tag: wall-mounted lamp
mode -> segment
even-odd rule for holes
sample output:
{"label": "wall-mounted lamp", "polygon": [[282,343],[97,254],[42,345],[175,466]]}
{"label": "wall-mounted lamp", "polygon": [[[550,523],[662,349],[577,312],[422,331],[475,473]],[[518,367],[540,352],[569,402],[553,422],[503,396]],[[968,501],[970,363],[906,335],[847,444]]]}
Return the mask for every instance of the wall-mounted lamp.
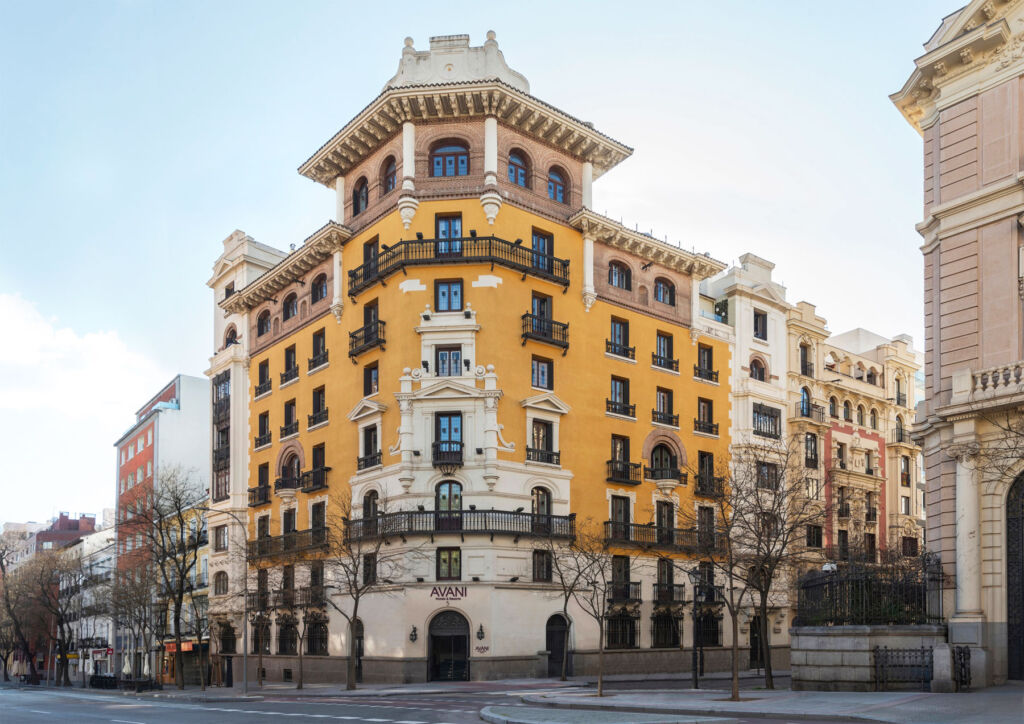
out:
{"label": "wall-mounted lamp", "polygon": [[431,317],[429,312],[424,312],[420,315],[424,321],[430,321]]}
{"label": "wall-mounted lamp", "polygon": [[479,447],[477,447],[476,450],[476,454],[480,455],[483,454],[483,448]]}
{"label": "wall-mounted lamp", "polygon": [[[418,636],[416,625],[414,625],[411,630],[409,637],[410,642],[416,643]],[[422,580],[421,578],[417,580]]]}
{"label": "wall-mounted lamp", "polygon": [[482,641],[485,637],[485,633],[482,624],[481,624],[476,634],[477,639]]}
{"label": "wall-mounted lamp", "polygon": [[422,453],[418,450],[413,450],[412,452],[415,457],[419,457],[421,454]]}
{"label": "wall-mounted lamp", "polygon": [[472,579],[473,582],[479,582],[480,580],[481,579],[477,576],[473,576]]}
{"label": "wall-mounted lamp", "polygon": [[519,580],[519,576],[515,576],[510,578],[510,582],[516,582]]}
{"label": "wall-mounted lamp", "polygon": [[466,371],[470,370],[471,366],[471,360],[467,359],[464,359],[464,364]]}
{"label": "wall-mounted lamp", "polygon": [[470,510],[474,510],[476,509],[476,505],[474,504],[470,504],[469,507]]}
{"label": "wall-mounted lamp", "polygon": [[425,511],[425,509],[424,505],[421,504],[417,506],[418,511],[423,512]]}
{"label": "wall-mounted lamp", "polygon": [[417,240],[423,240],[423,236],[422,232],[416,232],[416,236]]}
{"label": "wall-mounted lamp", "polygon": [[421,365],[425,372],[429,372],[429,362],[426,360],[421,360]]}
{"label": "wall-mounted lamp", "polygon": [[472,238],[476,238],[477,234],[475,229],[471,229],[470,232],[470,237]]}
{"label": "wall-mounted lamp", "polygon": [[514,242],[515,247],[516,246],[520,246],[522,244],[522,240],[521,238],[517,238]]}
{"label": "wall-mounted lamp", "polygon": [[524,508],[521,506],[519,507],[517,507],[515,511],[517,513],[523,512]]}
{"label": "wall-mounted lamp", "polygon": [[472,314],[470,310],[466,309],[468,310],[464,310],[464,318],[468,319],[472,319]]}

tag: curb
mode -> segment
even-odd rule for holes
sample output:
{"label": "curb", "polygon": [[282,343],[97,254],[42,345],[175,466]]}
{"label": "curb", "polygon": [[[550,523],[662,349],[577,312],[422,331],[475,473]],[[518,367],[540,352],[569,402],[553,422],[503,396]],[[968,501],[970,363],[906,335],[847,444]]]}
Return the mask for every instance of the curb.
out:
{"label": "curb", "polygon": [[[707,724],[735,724],[738,720],[732,716],[720,717],[708,717],[704,715],[694,715],[687,712],[656,712],[634,711],[627,709],[614,709],[608,713],[621,712],[644,714],[655,718],[660,714],[670,715],[672,717],[661,721],[654,719],[643,724],[686,724],[686,717],[697,716],[696,719],[691,720],[691,724],[697,724],[707,719],[714,719]],[[514,715],[500,714],[493,710],[510,707],[502,707],[486,706],[478,713],[481,719],[492,724],[536,724],[537,718],[518,718]]]}

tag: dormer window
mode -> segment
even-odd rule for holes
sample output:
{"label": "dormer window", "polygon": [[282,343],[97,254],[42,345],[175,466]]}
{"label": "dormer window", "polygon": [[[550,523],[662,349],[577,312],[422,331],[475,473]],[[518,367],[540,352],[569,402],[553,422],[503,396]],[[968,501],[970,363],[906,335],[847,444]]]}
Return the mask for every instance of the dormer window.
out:
{"label": "dormer window", "polygon": [[286,321],[297,315],[297,294],[291,293],[285,299],[283,305],[283,319]]}
{"label": "dormer window", "polygon": [[270,332],[271,322],[270,312],[265,310],[258,316],[257,323],[257,336],[262,336]]}
{"label": "dormer window", "polygon": [[654,296],[655,300],[667,305],[675,306],[675,292],[674,285],[666,279],[660,278],[655,280],[654,291]]}
{"label": "dormer window", "polygon": [[626,265],[619,262],[612,262],[609,266],[608,281],[610,285],[627,291],[631,290],[631,271]]}
{"label": "dormer window", "polygon": [[564,203],[565,186],[564,177],[560,170],[553,168],[549,170],[548,179],[548,194],[549,198],[560,203]]}
{"label": "dormer window", "polygon": [[368,206],[368,184],[365,176],[357,182],[353,190],[352,207],[352,215],[355,216],[366,210]]}
{"label": "dormer window", "polygon": [[509,182],[525,188],[528,187],[528,172],[525,157],[520,151],[514,151],[509,154],[508,169],[508,176]]}
{"label": "dormer window", "polygon": [[466,176],[469,172],[469,156],[467,147],[461,143],[454,142],[445,144],[435,149],[430,156],[431,177],[445,177]]}

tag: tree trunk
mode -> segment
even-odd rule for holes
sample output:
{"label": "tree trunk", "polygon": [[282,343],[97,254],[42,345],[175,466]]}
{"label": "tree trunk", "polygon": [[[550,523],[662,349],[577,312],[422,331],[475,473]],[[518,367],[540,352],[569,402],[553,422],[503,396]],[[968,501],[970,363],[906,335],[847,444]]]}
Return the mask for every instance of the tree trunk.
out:
{"label": "tree trunk", "polygon": [[732,656],[731,669],[732,673],[731,684],[731,701],[739,701],[739,657],[738,634],[738,611],[732,610],[730,614],[732,629]]}
{"label": "tree trunk", "polygon": [[567,613],[567,605],[563,607],[563,613],[566,623],[566,627],[564,635],[563,652],[563,656],[561,664],[560,679],[562,681],[567,681],[567,676],[569,653],[569,643],[570,639],[569,630],[569,619]]}
{"label": "tree trunk", "polygon": [[354,628],[355,612],[353,612],[353,616],[348,620],[348,646],[349,652],[347,664],[346,690],[354,690],[357,688],[355,679],[356,673]]}
{"label": "tree trunk", "polygon": [[298,641],[298,670],[297,689],[303,689],[303,647],[305,636],[305,623],[303,623],[303,634]]}
{"label": "tree trunk", "polygon": [[263,685],[263,651],[264,647],[263,642],[263,627],[262,623],[258,628],[260,632],[256,640],[257,641],[258,657],[258,667],[257,676],[258,684],[261,688]]}
{"label": "tree trunk", "polygon": [[8,672],[8,657],[4,656],[1,660],[3,665],[3,682],[9,682],[10,680]]}
{"label": "tree trunk", "polygon": [[62,646],[60,649],[60,658],[62,662],[62,671],[61,686],[66,687],[71,687],[72,683],[70,677],[70,659],[69,661],[66,647]]}
{"label": "tree trunk", "polygon": [[176,647],[174,661],[175,659],[175,684],[177,689],[182,690],[185,688],[183,665],[184,660],[182,649],[182,640],[180,627],[181,613],[181,603],[176,601],[174,612],[174,623]]}
{"label": "tree trunk", "polygon": [[603,667],[604,661],[604,624],[599,622],[599,649],[598,672],[598,696],[603,697],[603,675],[604,671]]}
{"label": "tree trunk", "polygon": [[767,618],[767,592],[761,592],[759,624],[761,631],[761,645],[765,676],[765,685],[766,689],[774,689],[774,683],[771,656],[771,646],[768,636],[769,628]]}
{"label": "tree trunk", "polygon": [[205,679],[202,655],[201,636],[196,636],[199,640],[199,645],[196,652],[197,665],[200,681],[200,686],[201,690],[205,691]]}

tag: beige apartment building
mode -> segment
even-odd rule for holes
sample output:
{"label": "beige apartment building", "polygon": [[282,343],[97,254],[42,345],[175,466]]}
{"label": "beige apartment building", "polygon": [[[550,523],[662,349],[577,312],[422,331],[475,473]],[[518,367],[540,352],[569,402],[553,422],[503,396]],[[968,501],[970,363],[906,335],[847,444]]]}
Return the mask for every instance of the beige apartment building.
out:
{"label": "beige apartment building", "polygon": [[1024,288],[1024,255],[1021,251],[1021,225],[1024,220],[1024,159],[1022,141],[1024,117],[1024,3],[1019,0],[975,0],[944,19],[926,43],[910,77],[891,99],[924,142],[924,219],[916,226],[923,239],[925,314],[925,399],[918,409],[914,435],[923,441],[927,484],[928,544],[940,557],[956,585],[948,600],[950,644],[971,646],[973,679],[991,683],[1024,678],[1024,460],[1020,454],[1019,418],[1024,376],[1021,299]]}

